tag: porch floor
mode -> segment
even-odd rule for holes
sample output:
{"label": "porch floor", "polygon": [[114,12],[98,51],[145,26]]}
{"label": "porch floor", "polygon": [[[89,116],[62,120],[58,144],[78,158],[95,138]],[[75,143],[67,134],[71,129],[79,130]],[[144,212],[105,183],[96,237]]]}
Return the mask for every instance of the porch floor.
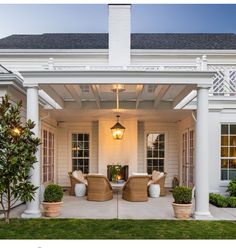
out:
{"label": "porch floor", "polygon": [[[60,218],[70,218],[93,219],[176,219],[173,214],[172,206],[171,204],[173,199],[171,194],[166,195],[168,196],[157,198],[149,198],[147,202],[131,202],[123,200],[121,196],[121,192],[120,191],[114,192],[112,200],[104,202],[99,202],[87,201],[86,197],[82,197],[78,198],[74,196],[70,196],[66,192],[63,199],[63,206],[61,212]],[[210,211],[213,216],[213,220],[236,220],[236,208],[218,208],[210,204]],[[25,209],[25,205],[23,204],[13,209],[11,216],[18,218]]]}

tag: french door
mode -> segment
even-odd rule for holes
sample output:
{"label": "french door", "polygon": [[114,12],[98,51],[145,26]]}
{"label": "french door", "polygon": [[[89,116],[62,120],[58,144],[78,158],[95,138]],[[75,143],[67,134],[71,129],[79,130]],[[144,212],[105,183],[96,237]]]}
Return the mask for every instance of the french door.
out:
{"label": "french door", "polygon": [[192,187],[194,184],[194,131],[191,129],[187,129],[183,132],[182,137],[182,185],[189,186],[187,187]]}

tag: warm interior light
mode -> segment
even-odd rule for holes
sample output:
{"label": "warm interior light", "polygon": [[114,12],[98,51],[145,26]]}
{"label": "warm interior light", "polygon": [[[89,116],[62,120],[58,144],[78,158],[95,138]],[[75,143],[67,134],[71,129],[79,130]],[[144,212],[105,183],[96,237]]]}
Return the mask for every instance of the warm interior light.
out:
{"label": "warm interior light", "polygon": [[20,134],[20,129],[18,128],[14,128],[13,131],[13,135],[15,136],[19,136]]}
{"label": "warm interior light", "polygon": [[121,180],[121,176],[119,174],[117,177],[117,180]]}
{"label": "warm interior light", "polygon": [[119,117],[121,116],[116,116],[117,118],[117,122],[111,129],[112,134],[113,138],[117,140],[121,140],[123,137],[125,129],[126,128],[119,123]]}

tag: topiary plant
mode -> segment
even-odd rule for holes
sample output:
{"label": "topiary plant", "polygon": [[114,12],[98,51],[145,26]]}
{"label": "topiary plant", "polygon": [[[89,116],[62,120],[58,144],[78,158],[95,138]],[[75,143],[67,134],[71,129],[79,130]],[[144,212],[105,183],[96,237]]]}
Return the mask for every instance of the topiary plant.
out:
{"label": "topiary plant", "polygon": [[236,197],[236,177],[232,179],[229,184],[227,190],[228,193],[229,191],[230,196]]}
{"label": "topiary plant", "polygon": [[179,204],[191,204],[192,200],[192,189],[184,186],[176,186],[173,191],[173,193],[174,203]]}
{"label": "topiary plant", "polygon": [[47,186],[44,193],[44,202],[61,202],[63,197],[63,192],[62,188],[58,185],[54,184],[51,184]]}

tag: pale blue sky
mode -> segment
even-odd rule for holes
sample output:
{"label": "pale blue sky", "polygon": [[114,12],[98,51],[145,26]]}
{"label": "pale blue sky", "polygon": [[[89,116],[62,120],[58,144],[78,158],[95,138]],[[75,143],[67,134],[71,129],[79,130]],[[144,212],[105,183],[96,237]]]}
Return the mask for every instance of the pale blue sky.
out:
{"label": "pale blue sky", "polygon": [[[10,5],[4,4],[0,4],[0,38],[12,34],[25,34],[65,32],[108,32],[108,6],[104,4],[57,4],[50,5],[46,4],[39,5],[31,4]],[[212,32],[225,33],[229,32],[236,33],[236,4],[230,5],[216,4],[212,5],[188,4],[190,5],[172,4],[134,4],[132,7],[132,32],[174,33],[172,32],[181,33]]]}

